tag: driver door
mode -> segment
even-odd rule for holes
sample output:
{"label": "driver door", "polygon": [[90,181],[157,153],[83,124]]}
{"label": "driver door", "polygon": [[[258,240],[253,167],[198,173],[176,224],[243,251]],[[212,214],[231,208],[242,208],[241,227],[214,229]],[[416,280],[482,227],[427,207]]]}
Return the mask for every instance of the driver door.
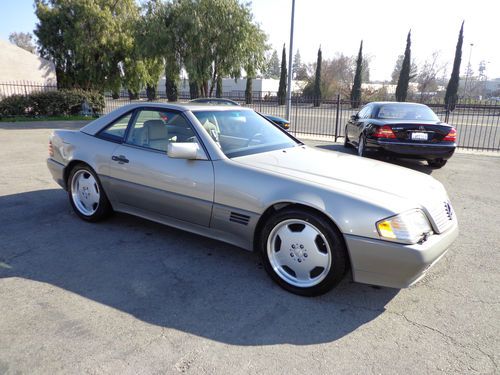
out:
{"label": "driver door", "polygon": [[111,158],[110,165],[111,180],[109,190],[112,196],[112,200],[127,210],[140,214],[153,213],[204,226],[209,226],[214,196],[214,174],[211,160],[191,160],[170,158],[167,154],[168,144],[172,142],[200,142],[190,123],[180,112],[161,109],[142,108],[137,110],[127,132],[126,141],[116,148]]}

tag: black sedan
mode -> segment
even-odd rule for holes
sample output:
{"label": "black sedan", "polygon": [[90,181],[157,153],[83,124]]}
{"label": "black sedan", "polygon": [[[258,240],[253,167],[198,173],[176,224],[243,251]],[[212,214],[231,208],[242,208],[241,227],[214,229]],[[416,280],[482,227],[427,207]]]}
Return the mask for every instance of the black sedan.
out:
{"label": "black sedan", "polygon": [[426,105],[414,103],[384,102],[373,102],[366,105],[356,114],[352,116],[345,129],[344,147],[357,146],[358,156],[365,156],[367,152],[376,151],[397,157],[421,159],[426,160],[431,167],[438,168],[443,167],[455,151],[457,135],[456,129],[452,126],[440,121],[434,112]]}
{"label": "black sedan", "polygon": [[[198,98],[189,101],[195,103],[212,104],[223,105],[230,105],[239,106],[239,103],[229,99],[223,98],[213,98]],[[277,116],[258,113],[270,121],[286,130],[290,129],[290,122],[283,118]]]}

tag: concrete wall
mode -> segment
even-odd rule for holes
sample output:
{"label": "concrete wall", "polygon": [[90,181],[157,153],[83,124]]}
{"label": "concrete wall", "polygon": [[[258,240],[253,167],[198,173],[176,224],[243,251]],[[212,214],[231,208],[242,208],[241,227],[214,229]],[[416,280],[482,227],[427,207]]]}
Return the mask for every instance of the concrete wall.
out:
{"label": "concrete wall", "polygon": [[40,85],[54,85],[57,83],[54,64],[51,62],[33,54],[6,41],[0,39],[0,83],[21,83],[22,81]]}

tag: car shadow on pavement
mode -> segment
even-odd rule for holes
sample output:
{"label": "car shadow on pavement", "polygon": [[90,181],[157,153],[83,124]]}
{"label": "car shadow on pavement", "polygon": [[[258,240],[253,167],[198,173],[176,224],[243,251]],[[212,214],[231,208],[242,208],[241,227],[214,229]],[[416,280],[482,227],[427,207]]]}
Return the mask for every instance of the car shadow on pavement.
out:
{"label": "car shadow on pavement", "polygon": [[[412,159],[403,159],[385,156],[373,152],[369,153],[367,157],[377,160],[385,162],[416,170],[417,171],[431,175],[434,169],[430,168],[425,161],[418,160]],[[329,144],[323,145],[316,145],[315,147],[325,150],[335,151],[349,154],[353,155],[357,155],[357,151],[352,147],[347,148],[340,144]]]}
{"label": "car shadow on pavement", "polygon": [[233,345],[270,345],[286,343],[297,345],[306,345],[329,342],[339,339],[375,319],[385,311],[385,305],[398,294],[398,289],[382,288],[353,283],[348,275],[336,289],[321,297],[307,298],[291,294],[276,286],[265,273],[256,254],[219,242],[123,214],[116,214],[104,222],[93,224],[82,221],[72,212],[65,192],[59,189],[48,189],[0,197],[0,278],[18,277],[43,282],[35,287],[42,293],[47,284],[60,288],[134,316],[142,321]]}

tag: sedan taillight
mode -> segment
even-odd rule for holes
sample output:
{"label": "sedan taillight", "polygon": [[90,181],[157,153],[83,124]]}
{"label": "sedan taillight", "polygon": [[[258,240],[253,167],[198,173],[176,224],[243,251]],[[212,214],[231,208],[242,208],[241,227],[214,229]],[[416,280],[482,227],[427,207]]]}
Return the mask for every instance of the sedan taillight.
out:
{"label": "sedan taillight", "polygon": [[53,157],[54,155],[52,142],[50,141],[49,140],[48,152],[50,157]]}
{"label": "sedan taillight", "polygon": [[378,138],[392,138],[390,139],[396,138],[396,137],[392,129],[389,125],[383,125],[382,127],[378,127],[373,134],[373,137]]}
{"label": "sedan taillight", "polygon": [[444,141],[456,142],[457,136],[457,132],[455,128],[452,128],[448,134],[443,138],[443,142]]}

